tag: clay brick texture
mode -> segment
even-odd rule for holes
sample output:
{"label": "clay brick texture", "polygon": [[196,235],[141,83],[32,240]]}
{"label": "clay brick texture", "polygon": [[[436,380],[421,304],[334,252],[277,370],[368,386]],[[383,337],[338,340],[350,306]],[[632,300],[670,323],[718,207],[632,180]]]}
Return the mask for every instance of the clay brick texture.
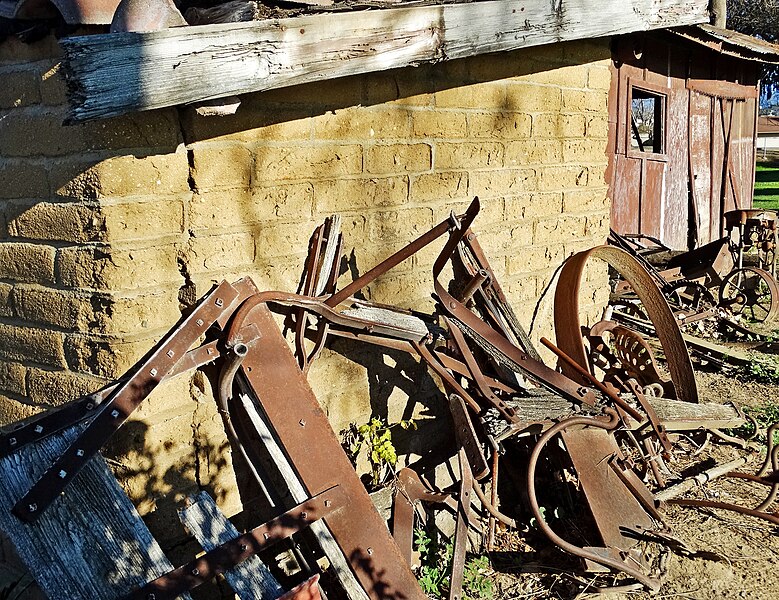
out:
{"label": "clay brick texture", "polygon": [[[0,48],[0,248],[0,426],[104,385],[138,360],[181,315],[181,310],[221,280],[250,275],[261,289],[296,290],[312,229],[331,213],[342,214],[346,257],[342,285],[479,195],[483,209],[474,226],[498,276],[534,337],[550,333],[552,284],[556,268],[571,253],[606,240],[609,204],[605,182],[609,43],[571,43],[379,73],[244,96],[235,116],[205,118],[186,106],[67,127],[60,124],[67,111],[56,43],[50,38],[27,46],[11,39]],[[211,489],[227,512],[238,511],[239,501],[222,422],[213,404],[210,380],[190,373],[153,394],[111,447],[127,490],[149,512],[170,490],[170,480]],[[393,421],[435,405],[435,386],[410,357],[404,367],[419,374],[420,390],[411,390],[381,353],[340,343],[326,352],[309,376],[337,431],[352,421],[366,422],[372,411]],[[424,251],[377,281],[365,294],[373,300],[431,310],[431,269],[438,247]],[[604,302],[604,272],[596,273],[585,310],[593,314]],[[184,484],[170,502],[190,491]]]}

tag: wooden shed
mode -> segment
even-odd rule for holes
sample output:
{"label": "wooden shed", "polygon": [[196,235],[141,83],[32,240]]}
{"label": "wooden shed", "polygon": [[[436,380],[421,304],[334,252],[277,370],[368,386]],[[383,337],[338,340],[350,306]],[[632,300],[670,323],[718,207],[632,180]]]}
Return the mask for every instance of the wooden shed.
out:
{"label": "wooden shed", "polygon": [[761,63],[779,63],[779,47],[741,34],[707,25],[687,27],[615,38],[613,44],[613,74],[609,102],[610,127],[608,176],[612,201],[611,227],[622,234],[642,234],[655,237],[671,248],[681,250],[691,249],[722,237],[724,230],[724,213],[735,208],[747,208],[752,206]]}

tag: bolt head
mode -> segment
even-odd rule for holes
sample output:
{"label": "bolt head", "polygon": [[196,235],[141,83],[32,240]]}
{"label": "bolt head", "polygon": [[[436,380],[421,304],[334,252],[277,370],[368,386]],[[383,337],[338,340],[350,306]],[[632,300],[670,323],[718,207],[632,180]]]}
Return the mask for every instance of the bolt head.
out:
{"label": "bolt head", "polygon": [[39,434],[43,432],[44,430],[44,428],[40,425],[36,425],[34,429],[35,433]]}
{"label": "bolt head", "polygon": [[196,568],[195,568],[191,570],[191,574],[194,576],[198,576],[200,573],[198,569]]}
{"label": "bolt head", "polygon": [[9,441],[9,445],[12,447],[16,445],[17,445],[17,439],[15,438],[10,438]]}
{"label": "bolt head", "polygon": [[372,547],[368,547],[367,549],[367,553],[368,555],[372,555],[373,553],[373,551]]}
{"label": "bolt head", "polygon": [[301,419],[299,422],[300,426],[303,427],[304,427],[306,423],[304,419]]}
{"label": "bolt head", "polygon": [[37,508],[37,504],[32,504],[28,505],[28,511],[31,513],[36,512],[38,507]]}

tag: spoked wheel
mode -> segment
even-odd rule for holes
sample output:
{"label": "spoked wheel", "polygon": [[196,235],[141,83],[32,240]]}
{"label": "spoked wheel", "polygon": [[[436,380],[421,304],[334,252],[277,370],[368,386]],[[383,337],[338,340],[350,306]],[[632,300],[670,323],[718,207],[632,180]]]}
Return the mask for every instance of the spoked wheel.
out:
{"label": "spoked wheel", "polygon": [[692,281],[682,280],[670,284],[668,293],[669,303],[675,308],[681,309],[689,317],[709,311],[715,308],[717,303],[715,297],[706,287],[699,283]]}
{"label": "spoked wheel", "polygon": [[719,299],[720,306],[726,308],[736,315],[741,315],[755,322],[763,322],[776,320],[779,315],[779,287],[771,275],[764,270],[753,267],[745,267],[735,270],[726,276],[720,288]]}

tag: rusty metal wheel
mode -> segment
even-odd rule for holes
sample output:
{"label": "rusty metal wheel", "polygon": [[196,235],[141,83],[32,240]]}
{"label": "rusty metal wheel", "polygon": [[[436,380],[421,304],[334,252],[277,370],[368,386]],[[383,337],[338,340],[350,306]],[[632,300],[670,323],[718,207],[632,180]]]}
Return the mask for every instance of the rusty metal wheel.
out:
{"label": "rusty metal wheel", "polygon": [[740,315],[754,322],[774,321],[779,315],[779,286],[770,273],[755,267],[745,267],[734,270],[726,276],[721,285],[719,295],[719,305],[729,310],[736,315]]}
{"label": "rusty metal wheel", "polygon": [[703,312],[714,308],[717,303],[716,299],[712,293],[704,286],[698,282],[685,280],[682,280],[669,284],[668,289],[669,300],[680,308],[697,312]]}

